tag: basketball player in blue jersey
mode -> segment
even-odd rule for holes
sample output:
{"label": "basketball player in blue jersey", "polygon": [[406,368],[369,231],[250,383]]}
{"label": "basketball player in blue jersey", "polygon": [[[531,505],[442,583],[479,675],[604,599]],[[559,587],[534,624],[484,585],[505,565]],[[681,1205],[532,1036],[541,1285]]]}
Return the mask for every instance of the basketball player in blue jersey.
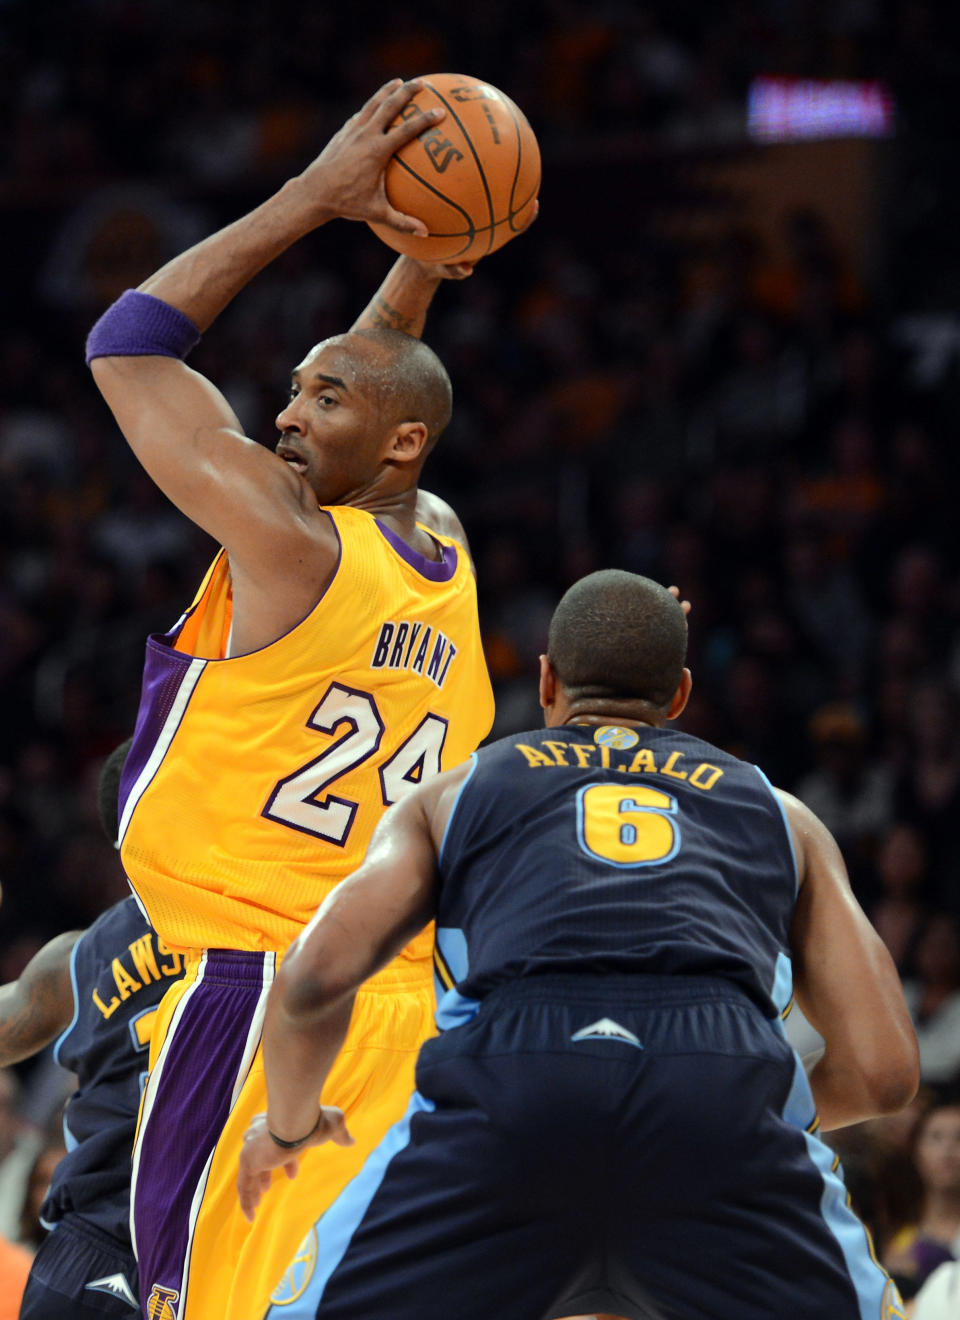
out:
{"label": "basketball player in blue jersey", "polygon": [[[436,917],[441,1035],[422,1047],[410,1110],[317,1225],[315,1265],[299,1300],[282,1314],[323,1320],[534,1320],[599,1309],[635,1320],[767,1320],[784,1315],[850,1320],[903,1318],[902,1303],[847,1202],[838,1162],[817,1133],[901,1108],[919,1080],[916,1044],[893,963],[852,896],[838,848],[820,821],[797,800],[772,788],[759,769],[667,725],[682,712],[690,690],[684,612],[669,592],[644,578],[608,570],[575,583],[556,609],[539,681],[547,728],[500,740],[391,809],[374,834],[364,865],[331,896],[284,960],[267,1007],[264,1042],[269,1108],[249,1129],[237,1183],[242,1205],[251,1216],[277,1168],[293,1174],[299,1151],[315,1142],[349,1140],[341,1112],[317,1103],[345,1032],[356,987],[430,919]],[[808,1078],[781,1027],[794,997],[827,1042]]]}
{"label": "basketball player in blue jersey", "polygon": [[[183,974],[183,960],[160,943],[132,897],[112,906],[86,931],[67,932],[48,942],[27,965],[17,982],[0,987],[0,1068],[30,1057],[56,1039],[55,1059],[77,1075],[77,1089],[65,1108],[64,1133],[68,1152],[57,1167],[40,1214],[50,1231],[35,1256],[20,1312],[21,1320],[93,1320],[134,1315],[139,1308],[136,1265],[130,1240],[129,1211],[132,1145],[153,1020],[158,1005],[173,980]],[[110,841],[116,841],[118,785],[127,747],[126,742],[107,759],[99,786],[100,817]]]}

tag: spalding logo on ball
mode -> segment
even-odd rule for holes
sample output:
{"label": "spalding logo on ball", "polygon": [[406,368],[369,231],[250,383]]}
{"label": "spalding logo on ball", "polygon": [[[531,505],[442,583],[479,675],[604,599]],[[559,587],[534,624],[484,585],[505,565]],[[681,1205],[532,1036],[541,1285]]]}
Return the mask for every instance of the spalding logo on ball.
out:
{"label": "spalding logo on ball", "polygon": [[536,138],[526,118],[512,100],[492,85],[474,78],[449,73],[423,76],[423,87],[403,109],[397,121],[423,115],[430,108],[443,107],[446,116],[405,145],[389,160],[385,173],[386,192],[392,207],[423,220],[430,232],[426,237],[407,234],[379,222],[370,226],[391,248],[423,261],[451,263],[477,260],[501,247],[526,227],[534,212],[541,176],[540,154]]}

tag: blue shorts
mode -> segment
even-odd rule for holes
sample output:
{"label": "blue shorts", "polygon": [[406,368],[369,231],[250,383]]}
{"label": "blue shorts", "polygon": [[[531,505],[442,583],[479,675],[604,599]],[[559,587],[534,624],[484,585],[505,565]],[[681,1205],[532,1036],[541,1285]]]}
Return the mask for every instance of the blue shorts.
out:
{"label": "blue shorts", "polygon": [[428,1042],[422,1049],[410,1110],[320,1220],[300,1273],[270,1312],[271,1320],[450,1320],[540,1320],[602,1310],[637,1320],[768,1320],[793,1314],[847,1320],[884,1320],[903,1315],[895,1288],[875,1260],[866,1230],[849,1209],[836,1158],[815,1134],[816,1117],[806,1075],[779,1027],[731,983],[697,978],[545,976],[516,981],[490,994],[471,1021]]}
{"label": "blue shorts", "polygon": [[96,1320],[103,1317],[126,1317],[135,1320],[139,1313],[137,1294],[137,1269],[131,1248],[76,1215],[69,1215],[55,1227],[42,1242],[34,1258],[20,1310],[20,1320]]}

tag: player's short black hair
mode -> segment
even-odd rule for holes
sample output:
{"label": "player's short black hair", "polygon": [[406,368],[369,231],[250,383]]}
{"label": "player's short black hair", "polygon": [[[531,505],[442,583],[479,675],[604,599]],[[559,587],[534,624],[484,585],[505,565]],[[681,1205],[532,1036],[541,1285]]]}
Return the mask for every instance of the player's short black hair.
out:
{"label": "player's short black hair", "polygon": [[549,631],[548,656],[555,673],[571,699],[610,699],[639,701],[665,711],[682,679],[687,643],[687,622],[680,604],[666,588],[644,577],[620,570],[600,570],[580,579],[566,592],[554,612]]}
{"label": "player's short black hair", "polygon": [[98,807],[101,826],[108,840],[113,844],[117,842],[119,834],[119,787],[124,766],[132,741],[132,736],[114,749],[106,759],[100,773],[98,785]]}
{"label": "player's short black hair", "polygon": [[436,353],[419,339],[400,331],[387,328],[371,328],[351,332],[351,337],[356,336],[377,345],[384,352],[385,368],[382,372],[371,367],[369,374],[370,381],[378,391],[385,405],[398,421],[421,421],[428,429],[427,449],[431,449],[449,422],[452,411],[452,387],[448,373]]}

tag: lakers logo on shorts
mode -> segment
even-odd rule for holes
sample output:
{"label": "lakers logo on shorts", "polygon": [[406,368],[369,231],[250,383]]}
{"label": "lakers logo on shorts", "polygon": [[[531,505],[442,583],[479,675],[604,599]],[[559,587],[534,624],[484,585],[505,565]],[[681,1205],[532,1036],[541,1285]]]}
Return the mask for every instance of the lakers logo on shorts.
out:
{"label": "lakers logo on shorts", "polygon": [[146,1303],[146,1312],[147,1320],[177,1320],[177,1314],[175,1304],[179,1299],[179,1291],[155,1284]]}
{"label": "lakers logo on shorts", "polygon": [[884,1290],[881,1307],[881,1320],[906,1320],[906,1311],[895,1283],[892,1279],[887,1282]]}
{"label": "lakers logo on shorts", "polygon": [[280,1283],[271,1298],[271,1303],[276,1306],[289,1305],[298,1300],[306,1290],[314,1273],[317,1256],[317,1238],[315,1230],[311,1228],[298,1250]]}
{"label": "lakers logo on shorts", "polygon": [[600,726],[594,734],[594,740],[596,744],[617,750],[627,749],[636,746],[639,741],[639,736],[633,729],[621,726]]}

